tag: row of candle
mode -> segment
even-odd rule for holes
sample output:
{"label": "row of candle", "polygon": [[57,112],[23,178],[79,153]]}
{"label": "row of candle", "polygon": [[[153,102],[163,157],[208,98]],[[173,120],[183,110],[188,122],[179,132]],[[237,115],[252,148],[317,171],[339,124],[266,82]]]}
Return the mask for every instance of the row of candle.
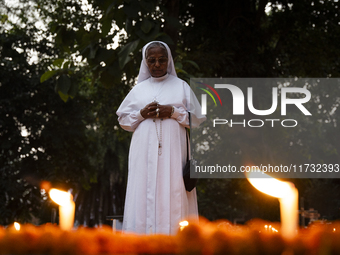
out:
{"label": "row of candle", "polygon": [[[298,226],[298,192],[292,183],[280,181],[269,176],[265,176],[260,172],[251,172],[246,174],[248,181],[257,189],[262,192],[278,198],[280,202],[281,225],[281,233],[284,238],[289,239],[293,238],[296,234]],[[72,196],[70,193],[61,191],[56,189],[50,189],[49,192],[51,199],[59,205],[59,216],[60,228],[64,230],[71,230],[74,222],[75,204]]]}
{"label": "row of candle", "polygon": [[294,238],[287,240],[280,234],[281,230],[279,223],[263,221],[255,218],[244,225],[234,225],[224,219],[213,222],[201,218],[188,221],[182,224],[182,229],[175,235],[150,234],[146,235],[139,235],[131,233],[114,232],[111,227],[105,226],[94,228],[79,227],[71,231],[63,231],[57,225],[51,224],[36,226],[24,223],[18,231],[12,226],[6,228],[0,228],[0,254],[49,254],[53,255],[66,254],[80,254],[89,255],[112,254],[175,254],[187,255],[191,254],[204,255],[224,254],[233,255],[259,255],[306,254],[311,255],[340,254],[340,231],[334,231],[340,227],[340,223],[314,225],[306,229],[300,229]]}

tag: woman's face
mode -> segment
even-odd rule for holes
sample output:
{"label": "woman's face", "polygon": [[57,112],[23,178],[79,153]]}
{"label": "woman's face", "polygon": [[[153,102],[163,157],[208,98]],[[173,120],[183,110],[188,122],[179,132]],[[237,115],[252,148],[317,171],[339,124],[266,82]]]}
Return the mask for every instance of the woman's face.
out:
{"label": "woman's face", "polygon": [[147,65],[152,77],[161,77],[165,75],[167,73],[168,61],[166,50],[160,47],[151,47],[146,53],[146,61]]}

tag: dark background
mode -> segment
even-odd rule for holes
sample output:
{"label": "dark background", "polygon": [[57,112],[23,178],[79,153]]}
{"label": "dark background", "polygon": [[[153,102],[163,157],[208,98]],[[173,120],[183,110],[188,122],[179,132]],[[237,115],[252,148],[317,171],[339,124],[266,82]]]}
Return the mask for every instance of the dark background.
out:
{"label": "dark background", "polygon": [[[80,224],[107,223],[106,215],[122,215],[126,186],[128,149],[131,134],[122,130],[118,124],[115,112],[123,99],[135,82],[141,59],[140,49],[150,40],[162,40],[168,43],[174,53],[177,75],[189,82],[190,77],[339,77],[340,30],[339,1],[265,1],[261,0],[189,1],[88,0],[87,7],[74,0],[20,1],[15,5],[0,0],[0,57],[0,224],[7,225],[15,221],[39,224],[51,221],[51,210],[56,207],[40,189],[42,180],[50,182],[52,186],[72,191],[76,204],[76,222]],[[278,200],[257,192],[245,179],[208,179],[199,181],[198,188],[199,213],[211,220],[222,218],[240,222],[255,218],[279,221],[279,207]],[[287,136],[283,130],[281,135],[287,149],[291,143],[295,144],[296,153],[315,163],[339,162],[340,138],[339,127],[339,86],[328,87],[316,86],[313,90],[313,122],[300,125],[304,132],[297,132],[295,136]],[[320,218],[335,220],[340,218],[339,202],[340,183],[338,179],[293,179],[306,208],[315,208],[320,214]],[[251,146],[242,146],[240,131],[234,130],[225,139],[234,139],[232,147],[228,148],[231,162],[240,154],[255,155]],[[254,104],[260,109],[263,98],[257,96]],[[323,141],[322,146],[316,142]]]}

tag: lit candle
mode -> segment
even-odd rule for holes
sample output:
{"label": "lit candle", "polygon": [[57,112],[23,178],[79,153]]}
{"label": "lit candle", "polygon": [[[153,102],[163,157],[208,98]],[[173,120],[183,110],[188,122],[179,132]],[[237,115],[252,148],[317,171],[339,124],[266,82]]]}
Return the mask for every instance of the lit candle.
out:
{"label": "lit candle", "polygon": [[246,173],[246,175],[248,180],[255,188],[264,193],[274,197],[278,198],[280,203],[281,227],[281,233],[284,238],[288,239],[292,239],[296,235],[298,226],[298,192],[293,183],[280,181],[263,173],[259,172]]}
{"label": "lit candle", "polygon": [[64,230],[68,230],[66,231],[72,230],[74,224],[75,204],[73,201],[73,199],[72,195],[67,192],[62,191],[55,189],[51,189],[49,192],[51,199],[59,205],[59,224],[61,229]]}
{"label": "lit candle", "polygon": [[187,221],[182,221],[179,223],[180,227],[181,232],[185,227],[189,225],[189,222]]}
{"label": "lit candle", "polygon": [[18,222],[14,222],[14,228],[18,231],[19,231],[21,226],[20,225]]}

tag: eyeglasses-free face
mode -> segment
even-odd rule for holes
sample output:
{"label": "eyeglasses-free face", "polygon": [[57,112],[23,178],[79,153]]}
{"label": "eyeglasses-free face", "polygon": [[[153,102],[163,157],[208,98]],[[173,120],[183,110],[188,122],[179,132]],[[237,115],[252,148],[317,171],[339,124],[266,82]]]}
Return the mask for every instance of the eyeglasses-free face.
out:
{"label": "eyeglasses-free face", "polygon": [[166,50],[160,47],[153,47],[149,49],[148,50],[146,56],[146,63],[152,77],[160,77],[164,76],[167,72],[168,65],[168,61],[167,54]]}

